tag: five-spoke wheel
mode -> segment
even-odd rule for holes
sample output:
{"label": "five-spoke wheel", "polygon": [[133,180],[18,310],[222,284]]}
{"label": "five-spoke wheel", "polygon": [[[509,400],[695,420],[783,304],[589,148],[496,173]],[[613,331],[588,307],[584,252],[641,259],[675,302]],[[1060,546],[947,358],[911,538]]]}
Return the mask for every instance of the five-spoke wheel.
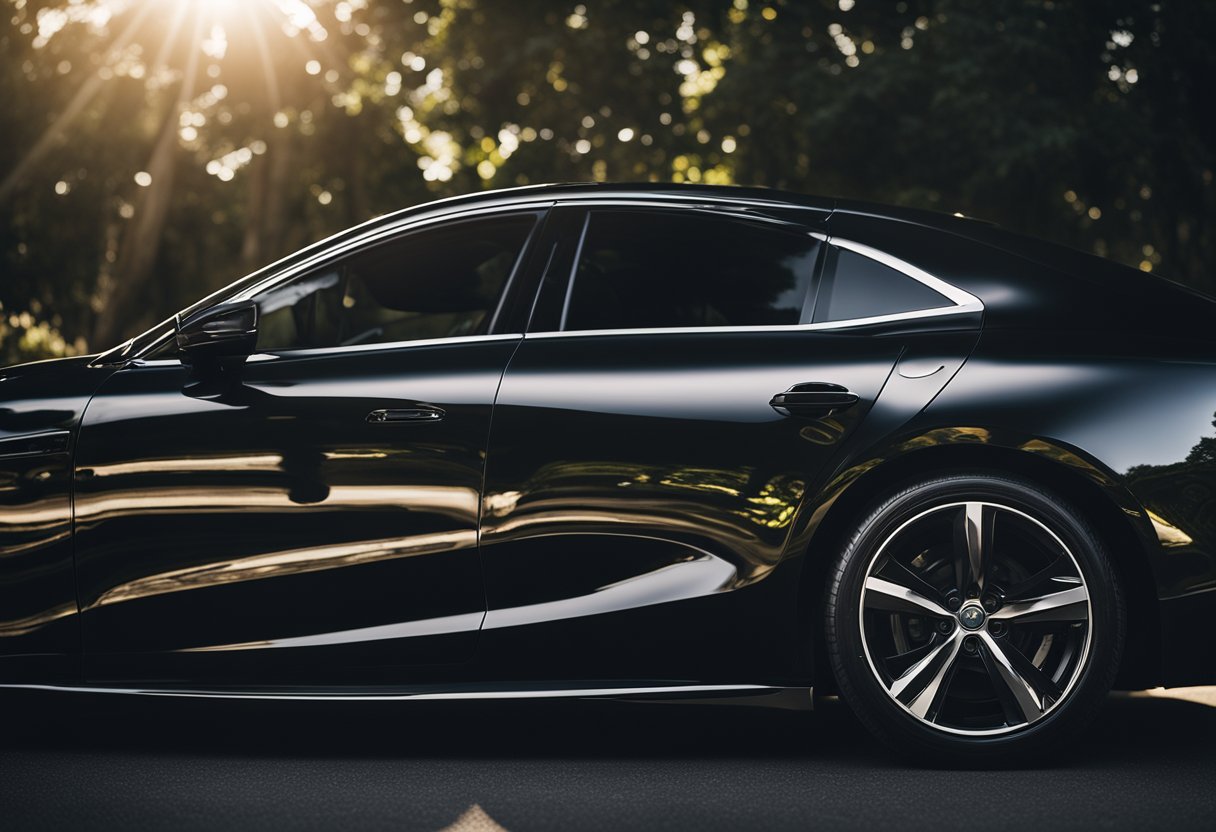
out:
{"label": "five-spoke wheel", "polygon": [[1122,611],[1117,585],[1097,535],[1058,499],[1023,481],[987,476],[956,476],[927,481],[905,490],[883,503],[864,521],[842,555],[828,598],[829,647],[841,689],[860,716],[883,736],[903,746],[966,753],[998,747],[1014,749],[1034,744],[1038,726],[1074,721],[1054,717],[1078,697],[1090,700],[1109,686],[1122,637]]}

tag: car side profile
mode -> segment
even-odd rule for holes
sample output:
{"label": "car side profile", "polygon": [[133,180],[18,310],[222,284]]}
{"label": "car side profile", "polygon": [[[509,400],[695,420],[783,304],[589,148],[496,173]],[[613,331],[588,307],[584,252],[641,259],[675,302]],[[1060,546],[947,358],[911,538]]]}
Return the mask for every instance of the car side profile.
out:
{"label": "car side profile", "polygon": [[1081,728],[1108,691],[1216,681],[1216,437],[1216,304],[1165,280],[969,219],[757,189],[666,185],[563,185],[492,191],[411,208],[341,233],[242,279],[110,352],[0,370],[0,684],[6,687],[197,696],[387,699],[625,697],[811,704],[811,695],[840,694],[869,728],[897,748],[925,758],[980,759],[1035,752]]}

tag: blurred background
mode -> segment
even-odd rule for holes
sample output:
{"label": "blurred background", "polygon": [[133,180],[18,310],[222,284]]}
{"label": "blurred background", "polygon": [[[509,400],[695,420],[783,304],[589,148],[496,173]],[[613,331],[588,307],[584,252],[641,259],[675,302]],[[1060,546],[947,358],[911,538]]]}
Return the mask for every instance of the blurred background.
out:
{"label": "blurred background", "polygon": [[648,180],[760,185],[961,213],[1084,249],[1207,291],[1216,292],[1215,167],[1216,2],[1205,0],[734,0],[541,2],[537,0],[0,0],[0,363],[106,349],[237,277],[346,226],[430,199],[488,188],[568,180]]}

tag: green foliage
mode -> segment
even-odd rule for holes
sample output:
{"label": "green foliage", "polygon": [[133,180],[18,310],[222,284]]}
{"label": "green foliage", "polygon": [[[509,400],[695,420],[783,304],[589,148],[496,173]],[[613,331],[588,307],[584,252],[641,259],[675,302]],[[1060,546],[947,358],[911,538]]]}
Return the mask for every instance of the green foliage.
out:
{"label": "green foliage", "polygon": [[1149,0],[903,0],[689,0],[685,2],[492,0],[130,0],[1,0],[12,21],[0,34],[0,126],[8,152],[0,163],[0,361],[105,348],[219,286],[308,242],[379,214],[438,196],[533,182],[580,180],[664,180],[755,184],[981,216],[1215,291],[1216,117],[1205,97],[1216,60],[1204,37],[1216,28],[1216,4]]}

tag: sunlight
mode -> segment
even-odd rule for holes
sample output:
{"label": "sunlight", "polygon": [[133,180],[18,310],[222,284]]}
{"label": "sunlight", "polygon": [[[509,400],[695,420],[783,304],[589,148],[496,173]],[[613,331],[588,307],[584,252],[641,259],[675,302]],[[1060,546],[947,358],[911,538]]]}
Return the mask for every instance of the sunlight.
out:
{"label": "sunlight", "polygon": [[[108,80],[117,77],[112,65],[132,46],[138,54],[156,50],[152,59],[139,63],[129,77],[159,77],[166,73],[179,73],[184,80],[176,106],[184,109],[197,85],[198,51],[214,63],[207,70],[214,79],[229,50],[228,32],[246,29],[251,33],[270,109],[276,113],[275,124],[280,125],[281,89],[270,37],[293,39],[301,36],[306,57],[312,58],[310,43],[327,53],[328,31],[318,18],[312,0],[72,0],[60,6],[49,6],[37,15],[37,35],[31,42],[35,49],[42,49],[72,24],[81,24],[104,36],[116,20],[122,25],[100,51],[105,58],[99,70],[85,77],[67,106],[0,181],[0,202],[14,192],[34,166],[61,140],[70,124],[100,95]],[[198,136],[196,125],[183,125],[182,139],[192,141]],[[149,28],[163,16],[167,29],[152,39]],[[179,36],[188,36],[195,47],[182,51]],[[223,180],[228,181],[236,167],[222,166]],[[174,58],[183,54],[191,56],[183,62]],[[60,197],[67,191],[57,186]]]}
{"label": "sunlight", "polygon": [[171,0],[171,4],[191,10],[211,12],[215,16],[229,14],[240,8],[241,3],[237,0]]}
{"label": "sunlight", "polygon": [[[295,19],[304,25],[297,24],[291,28],[298,30],[308,30],[310,23],[315,24],[316,20],[311,8],[299,0],[151,0],[156,6],[164,5],[172,8],[177,12],[196,16],[208,23],[221,24],[234,24],[248,19],[254,10],[271,11],[288,25]],[[300,5],[305,10],[301,13]]]}

